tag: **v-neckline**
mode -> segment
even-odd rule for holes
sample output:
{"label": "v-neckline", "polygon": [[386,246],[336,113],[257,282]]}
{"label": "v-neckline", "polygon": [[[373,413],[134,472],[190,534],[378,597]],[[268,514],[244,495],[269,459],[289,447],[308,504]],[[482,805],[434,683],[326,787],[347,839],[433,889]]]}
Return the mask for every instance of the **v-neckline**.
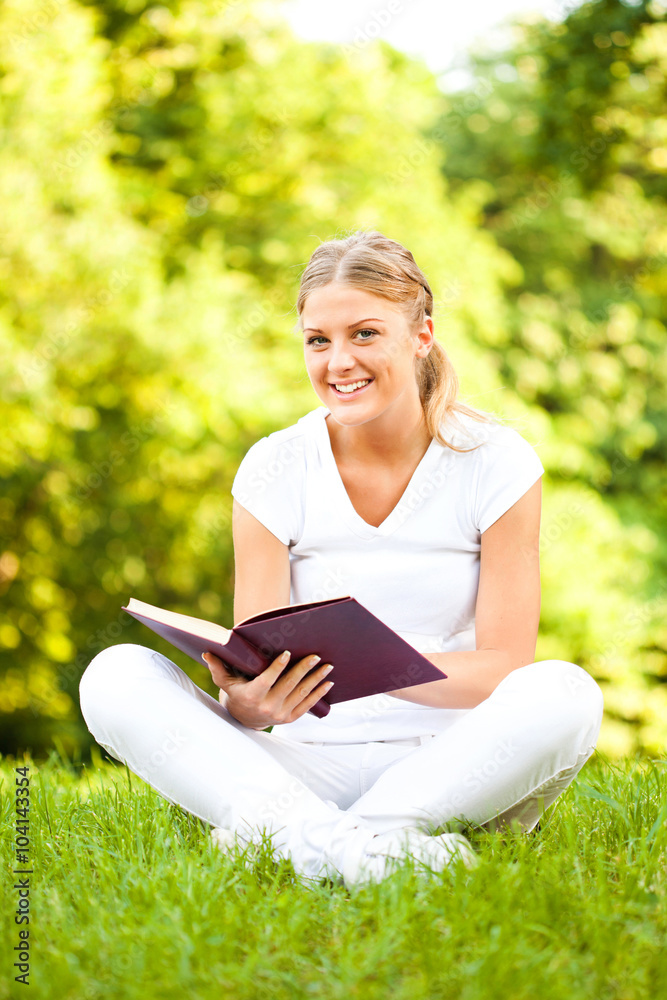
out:
{"label": "v-neckline", "polygon": [[326,420],[331,411],[323,405],[319,411],[321,415],[320,428],[323,460],[328,467],[329,477],[338,496],[340,513],[350,528],[359,536],[365,538],[384,537],[390,534],[407,519],[412,510],[404,517],[404,501],[414,486],[434,460],[440,446],[433,437],[414,471],[403,493],[394,507],[384,520],[377,527],[365,521],[354,507],[341,476],[334,456],[330,437],[326,424]]}

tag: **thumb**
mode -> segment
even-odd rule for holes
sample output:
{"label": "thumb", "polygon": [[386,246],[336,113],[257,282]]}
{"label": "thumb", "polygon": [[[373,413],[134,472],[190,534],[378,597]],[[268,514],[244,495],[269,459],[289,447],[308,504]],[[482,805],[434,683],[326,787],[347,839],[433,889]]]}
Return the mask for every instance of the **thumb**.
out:
{"label": "thumb", "polygon": [[219,687],[226,691],[231,686],[239,682],[239,678],[232,674],[222,660],[208,652],[202,653],[202,658],[210,670],[213,681]]}

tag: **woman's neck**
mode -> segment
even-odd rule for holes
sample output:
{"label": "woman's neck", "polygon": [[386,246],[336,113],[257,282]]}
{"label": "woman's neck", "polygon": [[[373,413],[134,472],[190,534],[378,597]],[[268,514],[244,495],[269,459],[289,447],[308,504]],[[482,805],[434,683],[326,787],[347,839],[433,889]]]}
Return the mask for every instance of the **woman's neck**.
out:
{"label": "woman's neck", "polygon": [[409,414],[402,413],[400,419],[382,419],[390,416],[386,412],[376,419],[354,426],[349,426],[336,422],[331,412],[325,421],[329,434],[333,453],[337,463],[370,465],[391,467],[420,460],[427,450],[432,439],[427,427],[420,402],[419,409]]}

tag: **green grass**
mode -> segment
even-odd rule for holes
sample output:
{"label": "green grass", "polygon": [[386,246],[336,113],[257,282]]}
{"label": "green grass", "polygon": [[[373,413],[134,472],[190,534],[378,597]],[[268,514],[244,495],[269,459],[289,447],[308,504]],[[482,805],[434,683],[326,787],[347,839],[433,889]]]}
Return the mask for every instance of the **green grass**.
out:
{"label": "green grass", "polygon": [[253,998],[323,998],[507,1000],[629,1000],[667,996],[667,914],[665,904],[667,837],[666,761],[627,760],[613,764],[596,755],[544,819],[538,834],[468,832],[481,861],[470,873],[461,867],[416,880],[409,863],[381,883],[352,890],[326,882],[309,889],[298,883],[290,862],[275,857],[267,837],[253,858],[239,850],[227,857],[212,846],[206,825],[166,802],[125,768],[94,758],[86,767],[52,752],[46,762],[25,761],[31,768],[33,874],[31,886],[31,987],[13,983],[12,948],[18,942],[13,884],[14,766],[22,761],[0,760],[2,793],[4,891],[1,996],[65,1000],[157,998]]}

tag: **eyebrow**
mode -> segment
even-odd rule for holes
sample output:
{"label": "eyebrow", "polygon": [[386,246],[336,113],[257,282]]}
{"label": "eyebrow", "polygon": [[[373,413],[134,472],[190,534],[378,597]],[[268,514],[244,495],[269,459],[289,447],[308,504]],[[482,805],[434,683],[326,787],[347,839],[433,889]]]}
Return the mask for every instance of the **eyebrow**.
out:
{"label": "eyebrow", "polygon": [[[364,319],[357,321],[349,325],[347,329],[351,329],[365,322],[373,321],[377,322],[384,323],[385,321],[379,318],[369,317]],[[310,331],[319,333],[324,335],[324,331],[317,328],[304,328],[304,333]]]}

